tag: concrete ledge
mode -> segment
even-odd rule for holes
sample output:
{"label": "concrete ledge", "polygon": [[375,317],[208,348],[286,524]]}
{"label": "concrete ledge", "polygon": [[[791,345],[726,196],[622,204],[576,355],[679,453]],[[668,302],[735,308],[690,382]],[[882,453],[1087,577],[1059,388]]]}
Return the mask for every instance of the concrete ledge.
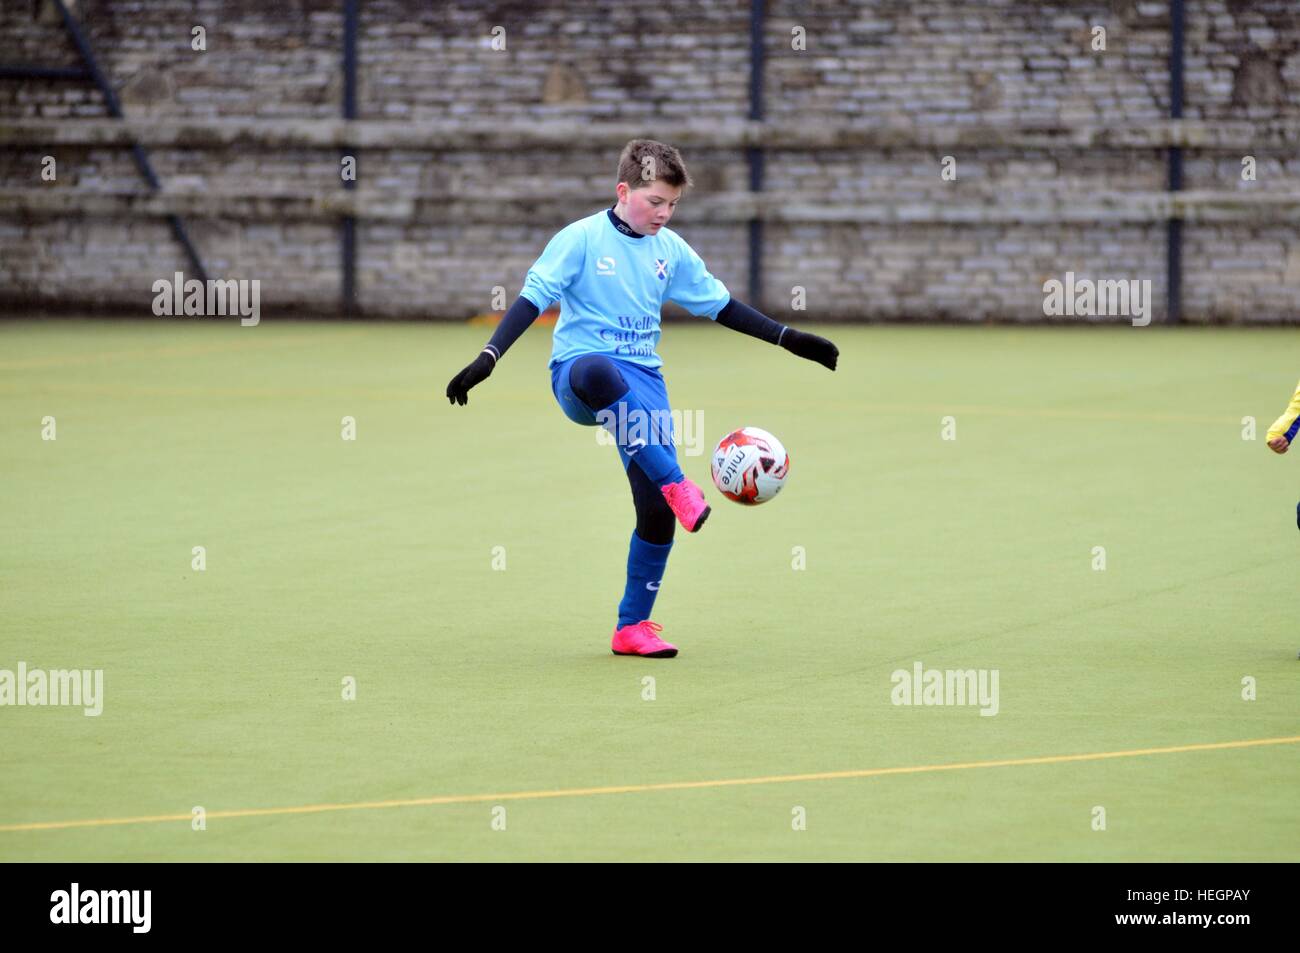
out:
{"label": "concrete ledge", "polygon": [[311,148],[403,149],[441,151],[517,151],[530,148],[617,148],[633,137],[650,136],[691,148],[818,150],[870,148],[905,148],[952,149],[994,147],[1055,150],[1092,148],[1157,149],[1173,146],[1241,153],[1267,149],[1295,149],[1300,143],[1300,118],[1253,121],[1157,120],[1142,122],[1032,125],[1008,123],[984,123],[932,125],[903,121],[884,123],[763,123],[738,120],[718,122],[595,122],[547,119],[531,123],[475,120],[397,121],[322,119],[78,119],[0,118],[0,147],[125,146],[137,143],[150,147],[209,149],[239,148],[262,149]]}
{"label": "concrete ledge", "polygon": [[[1178,218],[1191,222],[1300,222],[1300,192],[1211,190],[1168,192],[1109,192],[1083,195],[1046,193],[1035,200],[1009,202],[995,188],[964,186],[952,201],[891,199],[873,202],[827,203],[793,194],[734,192],[694,196],[674,220],[687,223],[763,221],[796,224],[956,223],[975,224],[1022,223],[1149,223]],[[200,192],[124,193],[90,192],[52,186],[46,189],[0,189],[0,205],[20,217],[150,218],[176,214],[190,218],[231,220],[240,222],[331,221],[348,214],[362,221],[439,225],[490,224],[509,225],[564,224],[610,204],[603,193],[578,193],[541,202],[530,196],[475,194],[401,196],[367,189],[271,194]]]}

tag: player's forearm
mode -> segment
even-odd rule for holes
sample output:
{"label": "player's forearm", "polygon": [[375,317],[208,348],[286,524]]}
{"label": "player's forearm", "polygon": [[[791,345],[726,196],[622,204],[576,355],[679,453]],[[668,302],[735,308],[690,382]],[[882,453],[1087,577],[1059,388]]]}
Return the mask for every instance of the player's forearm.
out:
{"label": "player's forearm", "polygon": [[838,358],[838,350],[832,342],[820,336],[782,325],[733,297],[717,316],[717,323],[776,345],[798,356],[818,363],[831,370],[835,370]]}
{"label": "player's forearm", "polygon": [[498,360],[535,320],[539,313],[537,306],[521,295],[508,310],[489,341],[472,363],[455,376],[448,385],[446,395],[452,404],[466,405],[469,390],[490,376]]}
{"label": "player's forearm", "polygon": [[1271,426],[1266,436],[1266,440],[1272,440],[1280,436],[1285,436],[1289,442],[1294,440],[1300,427],[1300,385],[1298,385],[1286,411]]}
{"label": "player's forearm", "polygon": [[719,313],[716,320],[718,324],[765,341],[771,344],[778,344],[787,328],[737,299],[732,297]]}
{"label": "player's forearm", "polygon": [[484,349],[493,355],[493,359],[499,359],[506,351],[531,325],[539,315],[538,307],[525,297],[520,296],[507,311]]}

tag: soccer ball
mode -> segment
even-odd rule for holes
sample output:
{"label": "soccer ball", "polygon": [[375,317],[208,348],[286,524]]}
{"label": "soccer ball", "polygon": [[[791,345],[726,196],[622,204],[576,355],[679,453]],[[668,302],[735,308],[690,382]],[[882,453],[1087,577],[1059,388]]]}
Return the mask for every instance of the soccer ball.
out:
{"label": "soccer ball", "polygon": [[756,505],[770,500],[778,494],[785,484],[789,473],[789,457],[784,447],[771,433],[755,427],[744,427],[725,436],[717,445],[712,456],[711,470],[714,483],[727,498],[745,505]]}

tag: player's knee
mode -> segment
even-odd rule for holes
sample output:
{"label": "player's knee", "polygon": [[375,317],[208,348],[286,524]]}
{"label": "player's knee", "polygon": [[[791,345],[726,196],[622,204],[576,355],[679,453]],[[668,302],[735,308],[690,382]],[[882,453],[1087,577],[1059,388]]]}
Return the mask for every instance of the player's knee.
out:
{"label": "player's knee", "polygon": [[607,407],[625,394],[628,388],[616,366],[604,355],[585,355],[575,360],[570,369],[570,387],[575,395],[593,411]]}

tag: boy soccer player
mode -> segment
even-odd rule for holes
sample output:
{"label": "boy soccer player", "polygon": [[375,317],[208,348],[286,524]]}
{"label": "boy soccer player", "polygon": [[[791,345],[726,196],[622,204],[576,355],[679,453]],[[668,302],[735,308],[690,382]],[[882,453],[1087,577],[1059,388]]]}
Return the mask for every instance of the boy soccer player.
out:
{"label": "boy soccer player", "polygon": [[835,371],[839,350],[827,339],[781,325],[734,298],[683,239],[666,227],[685,188],[693,183],[676,148],[653,140],[636,139],[625,145],[619,160],[615,205],[568,225],[555,235],[528,272],[521,292],[478,357],[451,380],[445,393],[452,404],[466,405],[468,390],[488,377],[508,348],[555,299],[561,302],[550,361],[553,394],[567,418],[583,426],[603,425],[613,433],[632,492],[636,515],[627,564],[627,581],[612,642],[614,654],[660,658],[675,657],[678,648],[660,639],[661,626],[649,620],[674,538],[674,517],[689,532],[698,532],[711,512],[698,485],[684,476],[677,462],[668,397],[657,352],[662,301],[671,300],[693,314],[763,340]]}
{"label": "boy soccer player", "polygon": [[[1298,384],[1287,408],[1268,430],[1266,437],[1268,447],[1278,454],[1285,454],[1300,430],[1300,384]],[[1300,528],[1300,504],[1297,504],[1297,524]]]}
{"label": "boy soccer player", "polygon": [[[1272,425],[1268,431],[1266,437],[1268,447],[1278,454],[1285,454],[1300,429],[1300,384],[1298,384],[1287,409]],[[1300,504],[1297,504],[1297,525],[1300,526]]]}

